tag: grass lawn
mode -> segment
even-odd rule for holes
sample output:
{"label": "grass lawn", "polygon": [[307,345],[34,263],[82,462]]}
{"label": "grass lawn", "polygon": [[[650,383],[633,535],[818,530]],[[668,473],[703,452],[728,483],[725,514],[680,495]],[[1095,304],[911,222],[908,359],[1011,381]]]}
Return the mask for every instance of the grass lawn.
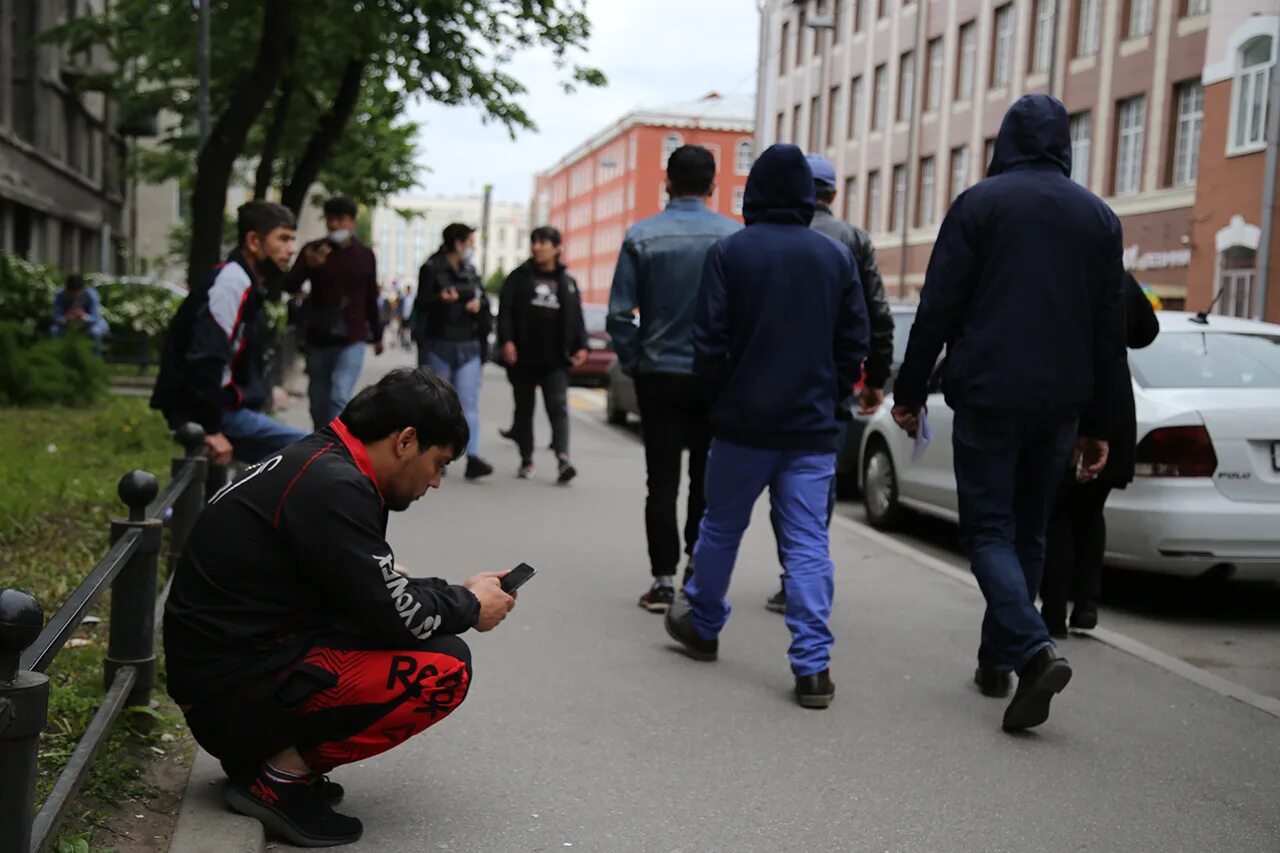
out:
{"label": "grass lawn", "polygon": [[[115,490],[120,476],[136,467],[156,474],[162,487],[168,480],[170,459],[182,452],[171,440],[162,418],[148,409],[146,399],[110,397],[102,404],[86,409],[52,408],[0,409],[0,584],[29,592],[40,601],[47,621],[108,548],[109,518],[126,514]],[[161,684],[156,693],[160,708],[123,714],[83,790],[80,803],[71,810],[62,835],[75,850],[112,849],[99,846],[101,810],[125,799],[145,798],[147,791],[139,780],[148,756],[176,749],[180,728]],[[41,748],[37,802],[42,801],[103,697],[102,660],[106,650],[109,594],[100,599],[93,612],[104,620],[101,624],[82,626],[47,671],[53,683],[49,722]]]}

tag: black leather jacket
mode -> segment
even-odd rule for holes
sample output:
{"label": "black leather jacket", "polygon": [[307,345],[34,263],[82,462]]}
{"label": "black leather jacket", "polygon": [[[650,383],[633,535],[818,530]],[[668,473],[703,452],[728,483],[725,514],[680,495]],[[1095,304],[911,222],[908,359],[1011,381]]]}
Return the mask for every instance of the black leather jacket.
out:
{"label": "black leather jacket", "polygon": [[883,282],[878,268],[874,247],[868,233],[836,218],[828,206],[818,203],[810,227],[846,245],[851,251],[858,266],[870,322],[870,349],[865,363],[866,381],[872,387],[883,389],[890,376],[892,367],[894,322],[884,291]]}

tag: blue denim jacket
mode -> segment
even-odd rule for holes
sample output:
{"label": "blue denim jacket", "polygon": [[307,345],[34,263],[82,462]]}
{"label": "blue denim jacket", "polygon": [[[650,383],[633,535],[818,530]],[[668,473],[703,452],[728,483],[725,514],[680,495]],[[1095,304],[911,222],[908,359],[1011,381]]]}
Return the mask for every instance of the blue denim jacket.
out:
{"label": "blue denim jacket", "polygon": [[[701,199],[682,198],[671,201],[663,212],[632,225],[623,242],[612,283],[607,328],[623,370],[628,373],[693,373],[693,327],[704,259],[712,244],[743,227],[738,222],[709,210]],[[632,313],[639,309],[638,327]]]}

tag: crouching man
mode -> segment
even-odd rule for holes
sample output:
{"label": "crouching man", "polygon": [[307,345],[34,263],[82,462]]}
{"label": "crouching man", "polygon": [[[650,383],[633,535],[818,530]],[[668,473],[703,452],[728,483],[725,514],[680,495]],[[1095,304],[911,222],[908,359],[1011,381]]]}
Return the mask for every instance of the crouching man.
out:
{"label": "crouching man", "polygon": [[440,484],[443,468],[466,449],[470,433],[457,395],[450,385],[424,370],[401,369],[359,393],[330,425],[254,466],[214,496],[191,534],[167,603],[164,624],[169,689],[201,747],[220,759],[229,777],[226,798],[232,809],[260,820],[269,832],[302,846],[329,846],[356,841],[363,833],[360,820],[334,812],[343,790],[323,775],[337,766],[367,759],[404,742],[448,715],[464,701],[472,678],[468,646],[458,635],[472,628],[486,632],[501,622],[516,602],[500,588],[501,571],[479,574],[459,585],[401,575],[385,535],[388,511],[401,511]]}

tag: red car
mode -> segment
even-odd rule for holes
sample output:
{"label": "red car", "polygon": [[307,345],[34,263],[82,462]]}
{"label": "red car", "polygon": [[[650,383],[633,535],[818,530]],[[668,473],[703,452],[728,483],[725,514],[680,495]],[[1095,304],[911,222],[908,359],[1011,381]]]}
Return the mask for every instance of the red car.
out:
{"label": "red car", "polygon": [[583,307],[584,321],[588,337],[588,356],[584,363],[570,370],[570,384],[600,387],[607,385],[610,370],[618,359],[612,349],[610,336],[606,330],[607,306],[586,304]]}

